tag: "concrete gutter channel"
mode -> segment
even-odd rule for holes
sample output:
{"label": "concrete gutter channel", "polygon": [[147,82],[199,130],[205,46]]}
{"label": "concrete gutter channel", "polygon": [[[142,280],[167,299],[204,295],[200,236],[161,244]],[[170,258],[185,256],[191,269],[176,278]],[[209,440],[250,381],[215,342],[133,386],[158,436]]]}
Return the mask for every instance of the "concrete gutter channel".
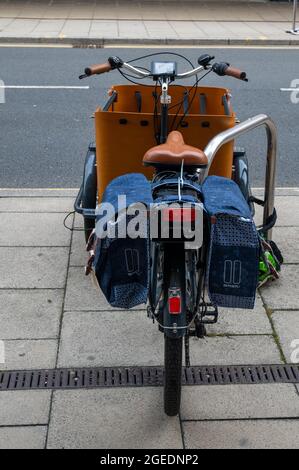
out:
{"label": "concrete gutter channel", "polygon": [[[18,189],[0,189],[0,259],[0,338],[5,343],[6,361],[1,367],[0,380],[3,384],[12,371],[17,372],[9,378],[18,382],[20,386],[0,391],[0,447],[61,448],[163,448],[260,447],[297,447],[299,431],[299,388],[296,377],[292,378],[287,363],[298,372],[298,363],[292,365],[293,341],[299,339],[299,258],[298,247],[299,211],[299,189],[282,188],[277,190],[276,202],[278,221],[273,237],[284,253],[285,261],[280,279],[261,290],[254,311],[237,311],[221,309],[218,325],[210,326],[206,340],[191,340],[191,364],[196,365],[183,388],[181,415],[171,420],[162,413],[161,367],[153,367],[163,363],[163,337],[148,320],[144,309],[125,312],[113,310],[84,274],[83,267],[86,261],[82,232],[69,232],[61,225],[65,216],[72,208],[76,190]],[[118,371],[131,379],[132,384],[117,386],[114,375],[106,371],[106,380],[98,385],[89,371],[101,372],[105,369]],[[288,375],[270,383],[259,381],[261,364],[267,372],[274,363],[281,370],[288,370]],[[252,364],[245,369],[243,383],[225,383],[226,376],[241,370],[244,364]],[[45,387],[29,388],[41,371],[49,374],[44,380]],[[141,369],[146,377],[149,370],[153,371],[146,384],[139,383]],[[202,383],[191,383],[199,370],[204,373]],[[83,377],[90,377],[89,387],[77,387]],[[82,228],[82,219],[76,216],[73,221],[75,227]],[[210,386],[213,373],[218,379],[218,386]],[[267,432],[268,440],[260,439]],[[251,376],[256,379],[250,387]],[[26,370],[30,374],[23,379]],[[212,369],[205,370],[207,363]],[[257,219],[262,215],[258,210]]]}

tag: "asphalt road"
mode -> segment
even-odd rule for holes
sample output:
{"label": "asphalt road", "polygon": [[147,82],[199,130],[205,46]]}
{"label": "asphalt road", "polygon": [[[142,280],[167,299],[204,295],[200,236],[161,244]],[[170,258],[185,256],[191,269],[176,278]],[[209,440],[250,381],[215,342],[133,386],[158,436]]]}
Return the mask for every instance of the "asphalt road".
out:
{"label": "asphalt road", "polygon": [[[89,49],[1,47],[0,52],[0,78],[8,86],[16,85],[23,86],[33,85],[56,86],[89,86],[89,89],[6,89],[6,102],[0,105],[0,187],[79,187],[81,179],[83,164],[88,143],[93,139],[93,128],[94,122],[90,117],[96,106],[105,102],[107,88],[114,83],[123,83],[124,79],[116,72],[81,81],[77,77],[88,64],[103,62],[110,55],[118,55],[125,59],[135,58],[150,52],[158,52],[158,49]],[[250,80],[247,84],[227,77],[221,78],[211,73],[202,83],[206,85],[231,87],[234,107],[241,120],[260,113],[268,113],[277,124],[279,140],[279,155],[277,177],[277,186],[298,186],[299,168],[299,104],[292,104],[289,92],[281,92],[280,88],[289,88],[292,80],[299,79],[299,49],[240,49],[220,48],[207,50],[220,61],[227,61],[247,71]],[[266,138],[264,129],[260,129],[239,139],[238,144],[245,147],[251,162],[251,181],[254,186],[263,186]],[[177,49],[195,63],[199,55],[206,50],[195,49]],[[179,61],[179,70],[188,69],[188,66]],[[139,62],[148,66],[150,59]]]}

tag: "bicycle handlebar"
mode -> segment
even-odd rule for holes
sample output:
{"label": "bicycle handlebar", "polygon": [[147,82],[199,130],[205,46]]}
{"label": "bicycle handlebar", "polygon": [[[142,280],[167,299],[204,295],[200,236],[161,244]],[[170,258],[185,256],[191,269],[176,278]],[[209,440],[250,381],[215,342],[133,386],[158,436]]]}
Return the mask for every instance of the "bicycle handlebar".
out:
{"label": "bicycle handlebar", "polygon": [[240,70],[240,69],[233,67],[229,66],[231,65],[227,63],[214,63],[212,67],[212,69],[217,75],[222,76],[230,76],[244,81],[248,81],[246,74],[246,72]]}
{"label": "bicycle handlebar", "polygon": [[100,74],[108,72],[112,70],[112,67],[110,63],[109,62],[105,63],[96,65],[93,65],[89,67],[85,68],[85,72],[86,76],[92,76],[90,75]]}
{"label": "bicycle handlebar", "polygon": [[229,76],[245,81],[247,80],[246,73],[246,72],[240,70],[240,69],[229,66],[228,67],[225,72],[225,75]]}
{"label": "bicycle handlebar", "polygon": [[[79,77],[81,79],[92,75],[105,73],[117,68],[123,68],[138,75],[140,78],[144,78],[152,76],[152,74],[136,67],[123,61],[117,57],[109,57],[107,62],[102,64],[95,65],[85,68],[85,73]],[[246,73],[237,68],[231,66],[227,63],[215,63],[212,65],[200,66],[183,73],[175,75],[175,79],[181,79],[188,78],[208,70],[214,71],[217,75],[224,76],[224,75],[233,77],[244,81],[248,81]]]}

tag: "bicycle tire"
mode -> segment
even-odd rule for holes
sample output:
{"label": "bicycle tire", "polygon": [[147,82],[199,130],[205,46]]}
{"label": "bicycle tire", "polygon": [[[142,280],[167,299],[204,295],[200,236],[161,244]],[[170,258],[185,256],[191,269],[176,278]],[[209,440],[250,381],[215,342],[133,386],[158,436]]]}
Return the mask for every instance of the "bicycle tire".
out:
{"label": "bicycle tire", "polygon": [[[174,416],[178,414],[180,409],[182,376],[182,358],[183,338],[181,335],[165,334],[164,335],[164,411],[169,416]],[[165,263],[166,277],[167,281],[165,285],[165,298],[164,309],[168,309],[168,290],[169,286],[179,288],[181,292],[181,309],[186,309],[185,294],[185,259],[184,244],[169,246],[165,253]]]}
{"label": "bicycle tire", "polygon": [[175,416],[179,413],[181,400],[182,369],[182,337],[176,338],[165,336],[164,341],[165,348],[164,353],[165,366],[164,389],[164,411],[169,416]]}

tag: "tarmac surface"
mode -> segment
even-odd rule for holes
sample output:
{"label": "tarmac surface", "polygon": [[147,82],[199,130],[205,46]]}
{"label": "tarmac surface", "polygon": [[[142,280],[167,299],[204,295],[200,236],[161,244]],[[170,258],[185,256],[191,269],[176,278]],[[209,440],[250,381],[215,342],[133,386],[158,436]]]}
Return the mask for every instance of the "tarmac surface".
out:
{"label": "tarmac surface", "polygon": [[[112,84],[126,83],[117,71],[97,77],[79,81],[77,76],[90,64],[103,62],[111,55],[118,55],[126,60],[165,49],[121,48],[91,49],[12,47],[0,47],[1,77],[5,86],[16,86],[21,88],[5,88],[5,103],[0,105],[1,155],[0,187],[78,187],[81,182],[84,160],[89,142],[94,140],[94,120],[90,118],[98,105],[102,105],[107,100],[107,90]],[[169,49],[187,56],[195,65],[199,56],[205,51],[216,56],[217,61],[226,61],[246,71],[250,81],[246,83],[227,77],[219,77],[212,73],[201,81],[203,85],[230,87],[233,97],[233,106],[240,121],[261,113],[269,114],[276,124],[278,131],[278,144],[277,186],[298,187],[298,127],[299,105],[291,102],[291,91],[281,91],[280,88],[289,89],[294,78],[299,80],[298,65],[299,50],[295,49],[265,48],[267,49],[216,47]],[[266,146],[265,129],[260,129],[238,139],[236,145],[245,147],[251,164],[251,180],[253,186],[263,187]],[[188,70],[190,65],[178,58],[179,70]],[[138,63],[149,66],[152,57]],[[50,85],[62,89],[48,89]],[[295,89],[295,99],[299,96]],[[164,58],[171,61],[170,55]]]}

